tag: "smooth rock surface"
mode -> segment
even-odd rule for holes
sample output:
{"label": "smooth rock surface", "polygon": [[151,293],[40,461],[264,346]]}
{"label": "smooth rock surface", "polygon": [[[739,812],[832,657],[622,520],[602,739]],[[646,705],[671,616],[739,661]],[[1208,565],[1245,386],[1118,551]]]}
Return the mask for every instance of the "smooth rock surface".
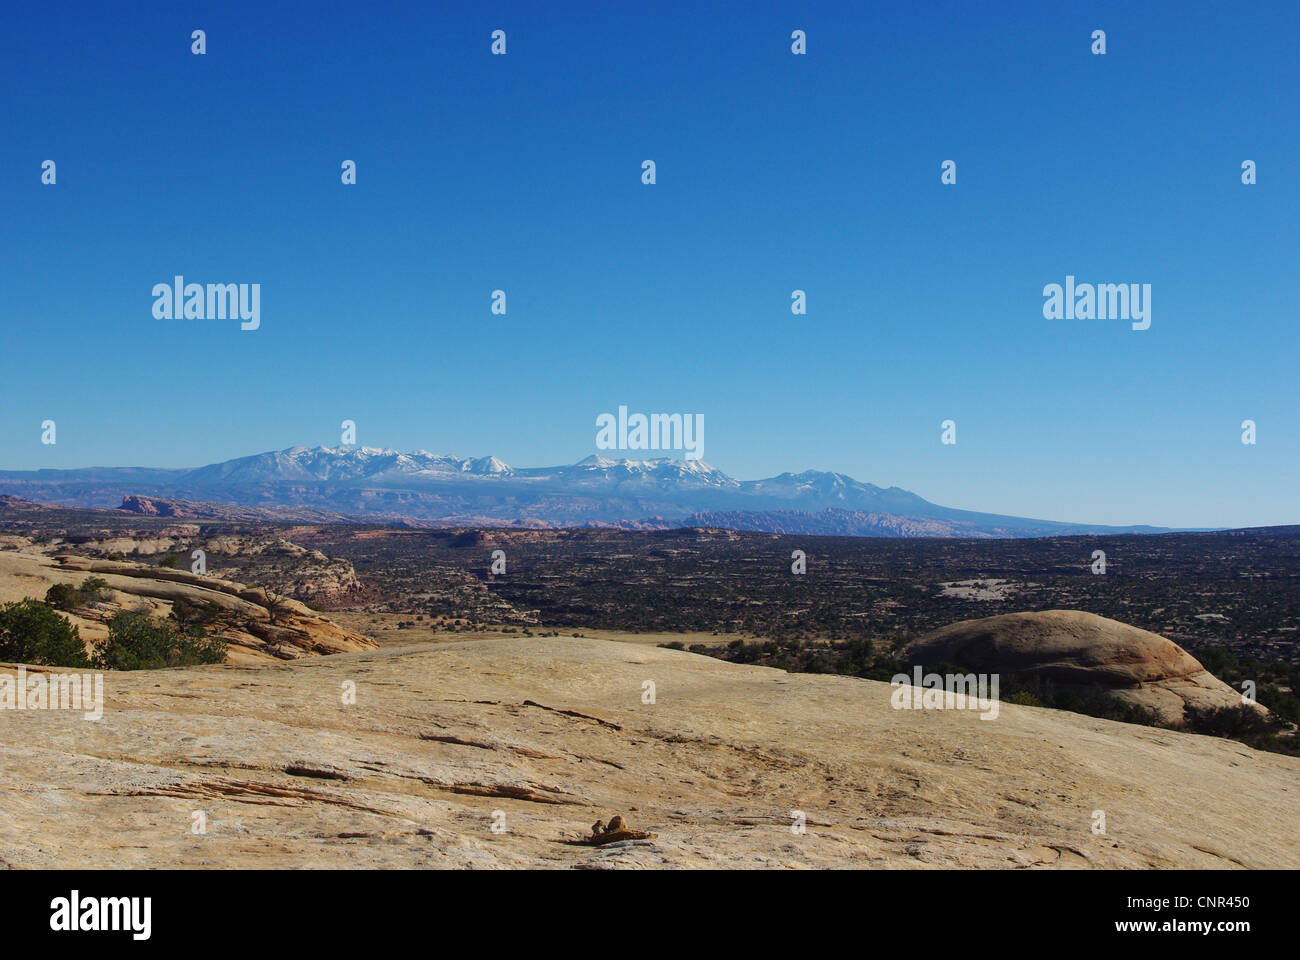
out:
{"label": "smooth rock surface", "polygon": [[[1005,703],[994,721],[974,711],[892,709],[888,684],[731,664],[684,652],[606,640],[514,638],[412,645],[282,663],[106,674],[106,708],[100,723],[70,712],[0,711],[0,864],[16,867],[1005,867],[1300,867],[1300,761],[1227,741]],[[571,844],[616,815],[650,837],[590,846]],[[1105,812],[1106,834],[1091,832],[1097,810]],[[791,833],[797,810],[806,816],[806,834]],[[645,681],[654,681],[656,703],[643,703]],[[342,702],[346,684],[355,684],[356,704]],[[207,834],[191,832],[201,810]]]}
{"label": "smooth rock surface", "polygon": [[904,647],[899,656],[905,662],[935,667],[946,662],[982,672],[1048,679],[1061,686],[1081,690],[1097,685],[1115,697],[1157,711],[1166,721],[1180,722],[1188,704],[1201,708],[1238,706],[1243,702],[1241,693],[1211,674],[1183,648],[1157,633],[1075,609],[1007,614],[955,623],[931,633]]}

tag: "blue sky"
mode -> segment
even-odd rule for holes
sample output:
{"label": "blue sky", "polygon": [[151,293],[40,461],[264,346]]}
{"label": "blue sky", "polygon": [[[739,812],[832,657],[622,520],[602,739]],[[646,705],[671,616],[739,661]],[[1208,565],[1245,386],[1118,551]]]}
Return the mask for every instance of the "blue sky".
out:
{"label": "blue sky", "polygon": [[[706,460],[740,479],[818,468],[909,489],[944,505],[1058,520],[1202,526],[1300,523],[1297,349],[1299,11],[1294,3],[972,3],[520,4],[278,5],[186,4],[15,6],[0,37],[4,137],[0,137],[0,290],[5,344],[0,365],[0,468],[201,464],[295,444],[338,443],[341,420],[355,419],[361,444],[500,458],[522,467],[572,462],[595,451],[595,416],[616,409],[704,414]],[[151,288],[179,273],[189,281],[262,284],[262,328],[247,333],[228,320],[155,320]],[[1042,288],[1070,274],[1082,281],[1151,283],[1152,328],[1138,333],[1122,320],[1044,320]],[[507,31],[507,56],[489,54],[491,31]],[[808,315],[790,314],[792,290],[807,290]],[[957,445],[940,444],[940,421],[957,421]],[[506,290],[508,315],[490,314],[491,291]],[[793,29],[807,31],[808,55],[791,55]],[[1244,418],[1258,422],[1256,446],[1239,442]],[[1107,55],[1090,54],[1092,30],[1107,31]],[[956,160],[958,184],[941,185],[940,163]],[[59,425],[55,447],[39,442],[45,418]],[[357,185],[340,184],[342,161],[357,162]],[[202,28],[208,53],[190,54],[190,31]],[[1245,159],[1257,162],[1258,184],[1240,183]],[[45,159],[57,162],[57,184],[40,184]],[[657,184],[640,183],[644,159],[656,161]]]}

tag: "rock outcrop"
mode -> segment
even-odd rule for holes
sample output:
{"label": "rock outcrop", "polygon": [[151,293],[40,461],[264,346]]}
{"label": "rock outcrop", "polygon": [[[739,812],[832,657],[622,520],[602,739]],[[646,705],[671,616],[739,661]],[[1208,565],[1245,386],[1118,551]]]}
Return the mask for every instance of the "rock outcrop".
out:
{"label": "rock outcrop", "polygon": [[[1253,750],[1233,741],[1006,703],[991,722],[972,710],[893,710],[888,683],[732,664],[680,651],[607,640],[514,638],[406,645],[264,667],[228,665],[105,675],[102,721],[71,711],[0,711],[0,868],[314,868],[545,867],[864,868],[1300,868],[1300,759]],[[591,825],[616,813],[627,819],[612,832]],[[642,702],[645,680],[656,682],[655,703]],[[1104,833],[1092,832],[1098,808],[1107,814]],[[355,684],[355,702],[339,697],[347,682]],[[206,833],[191,831],[201,811]]]}
{"label": "rock outcrop", "polygon": [[377,645],[373,640],[328,620],[297,601],[265,589],[175,569],[68,555],[51,558],[34,554],[0,553],[0,599],[42,598],[54,583],[80,584],[87,576],[97,576],[107,583],[106,599],[76,609],[70,617],[88,643],[107,638],[106,621],[122,609],[138,610],[157,618],[166,617],[178,601],[213,612],[211,631],[225,638],[229,645],[227,658],[230,663],[255,663],[372,649]]}
{"label": "rock outcrop", "polygon": [[930,668],[946,663],[972,670],[1020,678],[1042,677],[1060,688],[1083,691],[1097,686],[1119,699],[1157,711],[1166,722],[1181,722],[1187,705],[1203,708],[1241,705],[1242,694],[1212,675],[1183,648],[1158,634],[1114,620],[1077,610],[1051,610],[1038,612],[1015,613],[956,623],[931,633],[904,647],[899,656],[903,662]]}
{"label": "rock outcrop", "polygon": [[118,510],[148,517],[169,517],[210,521],[270,523],[301,522],[333,523],[355,521],[351,516],[333,511],[303,507],[262,507],[219,502],[196,501],[174,498],[131,494],[124,496]]}
{"label": "rock outcrop", "polygon": [[199,544],[207,551],[210,573],[226,579],[246,580],[273,585],[278,591],[302,601],[319,602],[338,601],[352,596],[361,590],[361,583],[351,562],[298,544],[278,536],[265,534],[249,535],[240,534],[207,537]]}

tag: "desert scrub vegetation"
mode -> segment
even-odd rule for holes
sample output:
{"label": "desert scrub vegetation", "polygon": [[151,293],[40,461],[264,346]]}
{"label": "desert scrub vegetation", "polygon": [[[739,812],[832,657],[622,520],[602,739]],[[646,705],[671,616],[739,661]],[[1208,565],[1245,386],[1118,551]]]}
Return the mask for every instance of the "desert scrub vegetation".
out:
{"label": "desert scrub vegetation", "polygon": [[904,669],[892,652],[911,639],[906,633],[879,640],[864,637],[828,642],[808,641],[801,637],[746,640],[738,637],[720,646],[693,643],[688,650],[732,662],[770,666],[793,672],[832,674],[887,681]]}
{"label": "desert scrub vegetation", "polygon": [[1250,657],[1239,657],[1226,648],[1219,646],[1207,646],[1195,650],[1194,654],[1207,670],[1236,689],[1243,690],[1245,682],[1255,683],[1255,699],[1284,721],[1300,725],[1300,666],[1280,660],[1269,663]]}
{"label": "desert scrub vegetation", "polygon": [[212,601],[198,602],[192,602],[182,597],[173,602],[171,616],[182,630],[190,630],[196,627],[205,628],[216,624],[223,617],[223,611],[220,605]]}
{"label": "desert scrub vegetation", "polygon": [[[89,653],[77,627],[59,611],[58,603],[67,603],[70,609],[85,601],[80,589],[65,584],[44,602],[32,598],[0,605],[0,661],[57,667],[131,670],[218,663],[225,659],[227,645],[224,639],[206,634],[202,626],[209,611],[203,609],[187,624],[165,620],[155,621],[143,613],[126,611],[115,614],[108,622],[108,639],[92,645]],[[94,596],[99,588],[90,577],[88,594]]]}
{"label": "desert scrub vegetation", "polygon": [[45,604],[57,610],[68,612],[92,602],[101,601],[104,597],[104,593],[108,588],[107,582],[101,578],[92,576],[85,579],[79,586],[63,583],[55,584],[49,588],[44,599]]}
{"label": "desert scrub vegetation", "polygon": [[33,598],[0,605],[0,661],[52,666],[78,667],[87,668],[93,665],[87,654],[78,630],[68,619],[46,604]]}
{"label": "desert scrub vegetation", "polygon": [[96,666],[106,670],[131,670],[219,663],[225,659],[227,643],[219,637],[207,636],[198,626],[183,630],[167,620],[154,621],[143,613],[125,611],[115,615],[108,623],[109,635],[107,640],[96,647],[93,658]]}

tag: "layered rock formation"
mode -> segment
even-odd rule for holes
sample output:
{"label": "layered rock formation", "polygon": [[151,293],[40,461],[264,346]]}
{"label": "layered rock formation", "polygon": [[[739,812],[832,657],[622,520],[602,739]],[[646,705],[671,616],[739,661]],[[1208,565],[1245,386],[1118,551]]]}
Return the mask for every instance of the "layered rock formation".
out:
{"label": "layered rock formation", "polygon": [[262,588],[163,567],[66,555],[50,558],[36,554],[0,553],[0,600],[40,599],[54,583],[80,584],[90,574],[101,578],[109,585],[104,600],[80,607],[69,616],[89,643],[107,638],[106,622],[119,610],[138,610],[157,618],[167,617],[178,600],[212,611],[215,619],[209,630],[225,638],[229,644],[227,658],[230,663],[252,663],[288,660],[309,656],[372,649],[377,645],[371,639],[334,623],[297,601]]}
{"label": "layered rock formation", "polygon": [[271,585],[280,592],[303,601],[337,601],[352,596],[362,588],[352,563],[273,535],[226,535],[206,538],[200,544],[208,552],[209,572],[223,578],[243,580]]}
{"label": "layered rock formation", "polygon": [[1049,680],[1061,688],[1083,691],[1097,686],[1117,698],[1158,712],[1167,722],[1180,722],[1188,705],[1200,708],[1239,706],[1243,695],[1209,673],[1196,659],[1172,641],[1150,631],[1082,611],[1054,610],[1039,612],[1015,613],[956,623],[933,632],[903,648],[899,659],[931,669],[945,663],[977,671],[1021,678],[1036,677]]}
{"label": "layered rock formation", "polygon": [[292,508],[263,507],[226,503],[197,501],[134,494],[124,496],[118,510],[150,517],[168,517],[230,522],[318,522],[322,523],[345,522],[354,519],[345,514],[327,510],[318,510],[304,507]]}
{"label": "layered rock formation", "polygon": [[37,550],[48,554],[74,549],[80,554],[102,559],[143,558],[172,554],[188,563],[194,549],[202,549],[206,555],[209,574],[220,579],[247,581],[267,585],[298,600],[314,602],[340,601],[360,591],[361,585],[351,562],[295,543],[272,532],[234,532],[205,534],[203,526],[195,524],[171,524],[144,530],[125,529],[69,535],[52,540],[52,545]]}

